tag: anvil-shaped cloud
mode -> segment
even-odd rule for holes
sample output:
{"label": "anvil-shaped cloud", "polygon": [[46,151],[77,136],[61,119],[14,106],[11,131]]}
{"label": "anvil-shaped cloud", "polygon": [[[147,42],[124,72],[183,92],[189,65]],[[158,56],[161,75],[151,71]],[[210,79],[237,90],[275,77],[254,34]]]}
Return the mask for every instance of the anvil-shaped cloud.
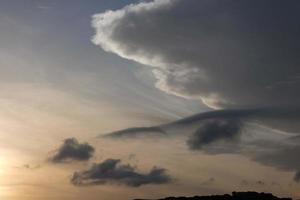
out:
{"label": "anvil-shaped cloud", "polygon": [[300,1],[288,1],[283,4],[280,0],[227,1],[209,0],[153,0],[130,5],[115,11],[107,11],[93,16],[92,25],[95,29],[95,34],[92,41],[107,51],[112,52],[120,56],[143,64],[152,68],[157,81],[156,86],[169,93],[188,98],[198,98],[211,107],[226,108],[238,108],[246,106],[259,106],[300,105],[300,59],[299,55],[300,43],[299,35]]}

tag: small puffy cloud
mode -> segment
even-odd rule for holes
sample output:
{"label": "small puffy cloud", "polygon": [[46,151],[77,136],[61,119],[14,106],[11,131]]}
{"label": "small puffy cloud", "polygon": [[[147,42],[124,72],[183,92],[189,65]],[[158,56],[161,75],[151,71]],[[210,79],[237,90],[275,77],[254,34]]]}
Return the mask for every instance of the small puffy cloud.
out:
{"label": "small puffy cloud", "polygon": [[117,159],[108,159],[100,163],[94,165],[90,169],[83,171],[75,172],[72,177],[71,180],[72,183],[77,186],[100,185],[109,183],[116,184],[123,184],[132,187],[137,187],[148,184],[165,184],[170,182],[171,180],[170,176],[166,174],[166,170],[162,168],[153,167],[149,173],[143,173],[137,172],[136,168],[130,165],[121,164],[121,160]]}
{"label": "small puffy cloud", "polygon": [[79,143],[76,138],[67,138],[69,139],[65,139],[63,143],[58,149],[53,156],[49,159],[51,162],[58,163],[70,161],[74,160],[81,161],[85,161],[90,159],[93,155],[95,150],[90,144],[86,143]]}

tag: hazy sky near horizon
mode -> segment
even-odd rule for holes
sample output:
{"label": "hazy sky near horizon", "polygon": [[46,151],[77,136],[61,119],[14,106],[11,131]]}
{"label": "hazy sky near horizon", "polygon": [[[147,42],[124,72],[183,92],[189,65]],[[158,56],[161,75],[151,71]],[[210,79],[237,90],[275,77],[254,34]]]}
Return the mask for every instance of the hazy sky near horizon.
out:
{"label": "hazy sky near horizon", "polygon": [[[261,3],[238,3],[233,1],[181,0],[157,0],[153,1],[127,0],[0,0],[0,199],[17,200],[53,199],[58,200],[155,198],[174,195],[202,195],[216,193],[226,193],[236,190],[253,190],[271,192],[283,196],[300,197],[300,185],[296,173],[300,172],[299,159],[289,155],[299,153],[299,115],[300,97],[297,92],[300,87],[299,54],[300,41],[298,35],[300,28],[297,11],[300,3],[290,0],[281,7],[279,2],[266,0]],[[122,138],[116,140],[98,137],[103,134],[133,127],[147,127],[170,123],[192,115],[218,109],[236,109],[261,108],[265,106],[296,109],[290,117],[277,111],[253,117],[255,121],[245,122],[245,132],[251,137],[237,137],[237,145],[235,135],[212,136],[225,143],[229,141],[230,149],[242,145],[246,147],[229,153],[226,148],[206,149],[188,146],[202,139],[210,142],[210,138],[185,138],[188,132],[200,124],[204,132],[207,126],[197,122],[189,128],[171,125],[162,131],[176,130],[175,138],[145,137],[134,139]],[[231,130],[240,129],[240,122],[244,125],[244,119],[234,115],[234,123],[219,115],[217,123],[212,120],[214,126]],[[67,144],[66,138],[76,138]],[[55,161],[49,159],[57,153]],[[106,174],[106,166],[112,170]],[[258,151],[245,152],[254,148]]]}

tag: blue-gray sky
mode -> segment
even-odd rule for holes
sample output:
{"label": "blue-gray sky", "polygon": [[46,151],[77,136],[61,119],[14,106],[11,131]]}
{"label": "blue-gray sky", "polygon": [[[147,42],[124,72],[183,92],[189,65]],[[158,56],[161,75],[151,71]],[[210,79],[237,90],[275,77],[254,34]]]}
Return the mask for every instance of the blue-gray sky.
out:
{"label": "blue-gray sky", "polygon": [[[103,98],[133,107],[137,106],[134,101],[142,107],[151,107],[151,104],[155,104],[151,90],[152,84],[146,81],[142,82],[136,77],[136,73],[137,64],[120,58],[117,56],[105,52],[91,43],[89,39],[93,36],[94,31],[90,24],[92,14],[110,9],[118,9],[130,2],[124,1],[93,1],[86,3],[79,1],[65,2],[55,1],[25,1],[17,2],[11,1],[7,2],[3,1],[1,7],[1,26],[2,34],[1,38],[2,48],[2,66],[1,80],[9,82],[24,82],[32,84],[49,85],[70,92],[78,93],[92,99]],[[145,99],[151,101],[150,106],[143,102]],[[154,95],[160,95],[157,91],[153,91]],[[170,115],[178,111],[171,111]],[[151,77],[147,79],[151,82]],[[106,95],[101,95],[104,93],[109,93]],[[169,104],[171,108],[174,105]]]}

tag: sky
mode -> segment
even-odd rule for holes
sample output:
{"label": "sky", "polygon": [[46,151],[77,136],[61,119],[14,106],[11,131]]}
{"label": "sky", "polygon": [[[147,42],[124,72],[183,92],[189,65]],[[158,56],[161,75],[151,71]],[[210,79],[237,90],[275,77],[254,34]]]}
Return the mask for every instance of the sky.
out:
{"label": "sky", "polygon": [[63,0],[0,0],[0,7],[0,199],[17,200],[53,199],[58,200],[159,198],[167,196],[187,196],[217,194],[252,190],[271,193],[300,199],[300,97],[299,93],[300,85],[300,46],[299,1],[259,0],[250,1],[184,0]]}

